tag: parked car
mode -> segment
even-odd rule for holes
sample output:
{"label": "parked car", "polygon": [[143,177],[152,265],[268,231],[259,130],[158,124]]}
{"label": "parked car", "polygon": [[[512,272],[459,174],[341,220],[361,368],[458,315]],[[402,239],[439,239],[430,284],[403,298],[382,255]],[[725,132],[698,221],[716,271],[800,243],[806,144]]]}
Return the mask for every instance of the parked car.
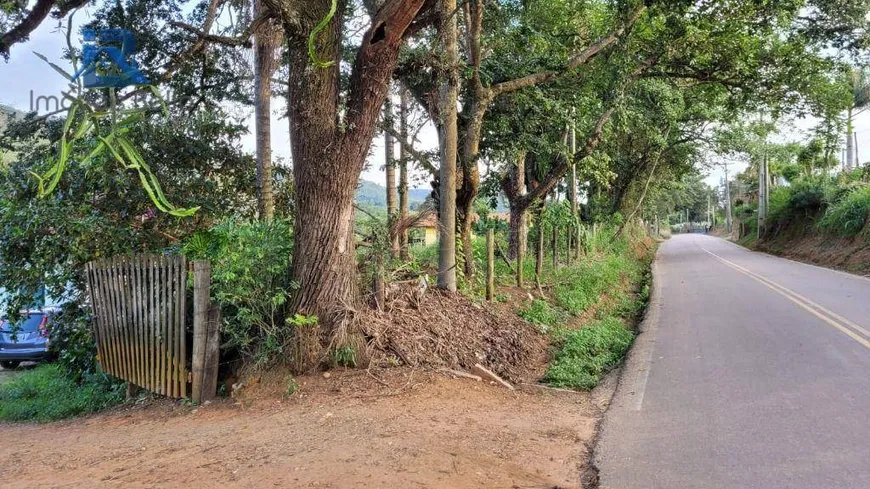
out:
{"label": "parked car", "polygon": [[49,359],[51,355],[49,351],[48,325],[52,312],[48,310],[24,311],[25,319],[15,327],[7,318],[0,319],[0,365],[5,369],[14,369],[23,361],[38,361]]}

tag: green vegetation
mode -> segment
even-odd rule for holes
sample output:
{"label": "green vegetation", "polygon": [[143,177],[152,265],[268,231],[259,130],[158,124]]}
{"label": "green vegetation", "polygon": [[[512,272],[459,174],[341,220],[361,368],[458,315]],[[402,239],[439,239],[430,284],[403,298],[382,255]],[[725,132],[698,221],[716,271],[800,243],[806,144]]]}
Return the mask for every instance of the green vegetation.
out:
{"label": "green vegetation", "polygon": [[[582,259],[569,265],[564,263],[553,270],[550,253],[543,261],[546,265],[539,280],[549,292],[518,309],[516,314],[550,334],[554,356],[544,380],[554,386],[581,389],[590,389],[595,387],[603,374],[619,363],[630,345],[634,335],[627,325],[635,321],[643,311],[649,297],[651,278],[651,260],[655,248],[644,251],[637,250],[643,237],[643,230],[632,226],[627,229],[627,235],[611,240],[617,226],[605,224],[599,227],[596,233],[586,232],[586,246],[589,251]],[[497,274],[498,282],[509,286],[515,279],[505,265]],[[524,269],[529,271],[529,281],[534,274],[535,258],[528,257]],[[589,324],[578,323],[578,316],[589,317],[590,313],[594,320]],[[556,250],[563,259],[567,251],[563,246]],[[464,289],[473,295],[477,293],[477,286]]]}
{"label": "green vegetation", "polygon": [[583,389],[592,389],[597,385],[602,375],[619,363],[631,344],[634,334],[618,318],[610,317],[573,331],[564,332],[558,342],[558,347],[553,362],[547,372],[546,379],[550,384],[559,387]]}
{"label": "green vegetation", "polygon": [[[768,225],[774,236],[781,231],[793,226],[803,230],[818,231],[829,235],[845,237],[854,237],[863,232],[870,221],[870,185],[861,180],[861,173],[847,173],[837,178],[823,175],[799,176],[791,184],[774,188],[771,192]],[[751,203],[735,207],[733,213],[738,226],[742,224],[743,232],[740,239],[740,243],[750,245],[758,238],[757,225],[757,203]]]}
{"label": "green vegetation", "polygon": [[209,259],[212,267],[212,296],[222,309],[224,349],[240,353],[243,358],[261,367],[280,360],[286,352],[293,330],[284,329],[287,302],[295,285],[290,278],[292,239],[292,224],[281,219],[270,222],[237,222],[231,219],[210,229],[193,234],[181,248],[190,259]]}
{"label": "green vegetation", "polygon": [[819,222],[819,227],[823,230],[830,233],[850,237],[857,235],[867,228],[870,223],[870,184],[854,189],[828,207],[823,217]]}
{"label": "green vegetation", "polygon": [[545,300],[541,299],[535,299],[526,307],[519,310],[518,315],[528,321],[541,327],[545,332],[550,328],[564,323],[569,318],[566,312],[555,307]]}
{"label": "green vegetation", "polygon": [[[485,251],[483,231],[495,229],[500,251],[496,266],[499,303],[534,293],[541,298],[522,305],[518,314],[551,333],[574,316],[594,317],[603,323],[636,315],[643,304],[646,263],[630,237],[615,237],[625,223],[632,234],[639,221],[679,231],[684,220],[703,222],[718,196],[695,167],[707,154],[737,152],[754,168],[770,158],[773,174],[793,184],[772,198],[774,223],[815,221],[824,231],[854,237],[867,223],[868,193],[855,177],[841,186],[825,177],[836,164],[843,112],[850,118],[867,105],[866,84],[847,64],[865,45],[867,1],[742,2],[586,1],[464,2],[460,16],[444,10],[449,2],[341,2],[292,2],[275,13],[275,38],[280,53],[257,46],[253,64],[248,39],[262,17],[245,2],[204,1],[183,9],[168,0],[84,0],[90,28],[135,31],[142,70],[156,85],[152,102],[172,98],[160,106],[143,103],[144,86],[91,91],[64,72],[81,68],[79,32],[58,32],[65,57],[51,66],[74,86],[74,108],[6,121],[0,139],[0,156],[15,153],[16,165],[0,164],[0,285],[13,296],[1,309],[14,315],[39,288],[70,299],[67,318],[52,330],[52,342],[70,382],[85,382],[97,371],[82,270],[93,259],[136,253],[180,253],[212,261],[213,297],[222,309],[223,357],[260,368],[310,358],[314,364],[352,366],[363,361],[363,334],[344,318],[387,296],[388,286],[412,283],[440,268],[439,287],[482,299]],[[392,196],[408,197],[410,207],[429,197],[430,189],[405,191],[424,182],[435,184],[443,235],[440,246],[410,251],[402,243],[408,222]],[[9,56],[47,16],[70,27],[76,8],[39,9],[43,15],[29,15],[26,2],[4,2],[0,16],[0,55]],[[276,73],[286,78],[287,134],[292,142],[292,168],[271,157],[268,128],[271,79]],[[811,115],[822,122],[806,145],[767,145],[776,127],[743,124],[760,113],[782,117]],[[420,147],[420,130],[432,123],[443,126],[437,149]],[[360,180],[363,170],[384,164],[390,189]],[[736,121],[745,126],[729,136],[728,151],[719,151],[717,130]],[[255,113],[256,157],[242,145],[251,111]],[[737,212],[750,237],[755,233],[751,204]],[[752,200],[754,171],[742,175],[741,199]],[[507,201],[513,223],[489,214]],[[596,369],[586,369],[575,385],[590,385]],[[386,147],[387,162],[373,161],[374,147]],[[410,94],[396,109],[397,87]],[[526,280],[515,290],[514,266]],[[433,87],[451,88],[430,101]],[[569,351],[558,357],[565,366],[574,355]],[[458,179],[440,177],[456,166]],[[577,343],[570,334],[560,348]],[[215,15],[239,22],[216,22]],[[385,144],[372,145],[380,132]]]}
{"label": "green vegetation", "polygon": [[618,285],[622,277],[632,265],[623,255],[607,255],[602,259],[585,261],[560,273],[561,277],[572,277],[573,279],[557,286],[554,293],[557,304],[571,314],[578,314],[589,308],[599,301],[608,290],[614,290]]}
{"label": "green vegetation", "polygon": [[59,365],[41,365],[33,369],[22,372],[7,383],[0,385],[0,421],[27,421],[48,422],[93,413],[120,404],[124,399],[124,384],[98,373],[84,375],[80,382],[76,382]]}

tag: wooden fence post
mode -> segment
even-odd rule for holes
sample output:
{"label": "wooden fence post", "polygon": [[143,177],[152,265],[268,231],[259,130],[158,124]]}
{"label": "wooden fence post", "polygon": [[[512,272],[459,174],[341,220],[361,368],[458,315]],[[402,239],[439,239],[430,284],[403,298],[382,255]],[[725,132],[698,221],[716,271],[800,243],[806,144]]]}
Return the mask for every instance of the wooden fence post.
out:
{"label": "wooden fence post", "polygon": [[221,312],[220,308],[217,304],[211,303],[208,313],[208,330],[206,343],[204,369],[201,392],[201,401],[203,402],[212,400],[216,397],[217,389],[219,364]]}
{"label": "wooden fence post", "polygon": [[543,228],[539,222],[537,235],[536,248],[535,277],[535,282],[539,292],[542,293],[541,279],[543,266],[544,244],[544,233]]}
{"label": "wooden fence post", "polygon": [[494,297],[494,291],[495,287],[494,280],[494,233],[493,229],[487,229],[487,257],[486,280],[486,298],[488,301],[492,301]]}
{"label": "wooden fence post", "polygon": [[516,266],[516,286],[521,288],[524,286],[523,279],[523,265],[524,257],[522,251],[524,250],[519,249],[517,253]]}
{"label": "wooden fence post", "polygon": [[211,272],[210,267],[210,262],[205,260],[198,260],[193,262],[194,266],[194,291],[193,340],[192,363],[192,393],[191,398],[193,402],[198,403],[202,401],[203,387],[207,346],[210,299]]}
{"label": "wooden fence post", "polygon": [[552,263],[554,272],[558,269],[558,228],[555,224],[553,225],[551,246],[552,250]]}

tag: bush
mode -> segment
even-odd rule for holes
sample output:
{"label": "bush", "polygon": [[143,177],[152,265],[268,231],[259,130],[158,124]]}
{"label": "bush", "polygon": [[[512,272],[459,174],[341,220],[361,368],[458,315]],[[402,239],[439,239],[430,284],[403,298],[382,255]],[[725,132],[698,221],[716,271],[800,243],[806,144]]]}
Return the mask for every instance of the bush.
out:
{"label": "bush", "polygon": [[296,285],[291,280],[292,225],[288,221],[276,220],[270,223],[260,222],[238,222],[229,220],[210,230],[193,235],[184,245],[183,250],[191,259],[210,259],[212,270],[212,296],[222,308],[224,347],[237,350],[246,359],[261,367],[281,359],[288,349],[293,330],[285,324],[287,301]]}
{"label": "bush", "polygon": [[96,358],[97,350],[96,344],[89,321],[93,320],[75,303],[69,303],[51,320],[49,334],[51,352],[57,356],[58,364],[64,371],[76,381],[80,381],[84,375],[93,374],[98,370]]}
{"label": "bush", "polygon": [[789,187],[790,193],[788,206],[793,216],[801,214],[807,217],[815,216],[826,207],[826,198],[827,184],[826,180],[819,178],[801,179]]}
{"label": "bush", "polygon": [[564,269],[562,275],[572,279],[556,287],[554,294],[557,304],[573,315],[584,311],[598,301],[603,293],[612,288],[619,282],[622,272],[629,270],[630,264],[622,255],[612,254],[600,261],[584,262],[577,266]]}
{"label": "bush", "polygon": [[125,384],[115,381],[100,373],[84,374],[80,383],[68,376],[60,366],[55,364],[47,364],[20,373],[9,382],[0,386],[0,421],[29,421],[48,422],[93,413],[119,404],[124,401]]}
{"label": "bush", "polygon": [[567,320],[567,315],[564,311],[552,306],[549,302],[540,299],[536,299],[529,304],[529,306],[518,311],[518,315],[524,319],[540,327],[545,332],[550,328],[558,325]]}
{"label": "bush", "polygon": [[581,389],[591,389],[595,387],[606,372],[618,364],[632,343],[634,335],[618,318],[610,317],[575,331],[564,332],[559,341],[560,345],[546,374],[546,381],[557,387]]}
{"label": "bush", "polygon": [[853,190],[829,208],[819,223],[819,227],[823,230],[830,233],[850,237],[855,236],[861,232],[867,224],[870,213],[870,186],[862,186]]}
{"label": "bush", "polygon": [[794,221],[809,218],[815,218],[827,208],[829,203],[836,198],[832,192],[836,187],[825,177],[808,178],[798,179],[789,186],[776,188],[771,191],[770,200],[770,208],[768,216],[768,224],[784,226]]}

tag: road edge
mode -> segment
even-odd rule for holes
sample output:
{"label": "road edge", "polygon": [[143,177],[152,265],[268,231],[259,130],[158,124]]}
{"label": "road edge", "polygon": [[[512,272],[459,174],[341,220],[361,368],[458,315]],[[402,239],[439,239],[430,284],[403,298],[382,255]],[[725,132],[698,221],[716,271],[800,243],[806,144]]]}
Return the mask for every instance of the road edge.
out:
{"label": "road edge", "polygon": [[789,262],[813,268],[836,273],[852,278],[863,279],[861,280],[870,281],[870,276],[858,274],[841,269],[825,266],[780,255],[764,250],[754,249],[727,238],[719,236],[709,235],[721,240],[744,250],[765,255],[770,257]]}
{"label": "road edge", "polygon": [[[582,489],[600,489],[600,463],[601,445],[613,422],[611,415],[615,409],[624,408],[629,404],[636,407],[642,403],[653,347],[655,343],[659,320],[659,314],[661,306],[661,295],[659,255],[662,246],[659,246],[651,264],[650,297],[641,320],[636,327],[638,333],[618,372],[613,372],[618,376],[618,380],[596,429],[596,433],[591,445],[588,465],[581,478]],[[641,392],[637,394],[637,387],[640,386]]]}

